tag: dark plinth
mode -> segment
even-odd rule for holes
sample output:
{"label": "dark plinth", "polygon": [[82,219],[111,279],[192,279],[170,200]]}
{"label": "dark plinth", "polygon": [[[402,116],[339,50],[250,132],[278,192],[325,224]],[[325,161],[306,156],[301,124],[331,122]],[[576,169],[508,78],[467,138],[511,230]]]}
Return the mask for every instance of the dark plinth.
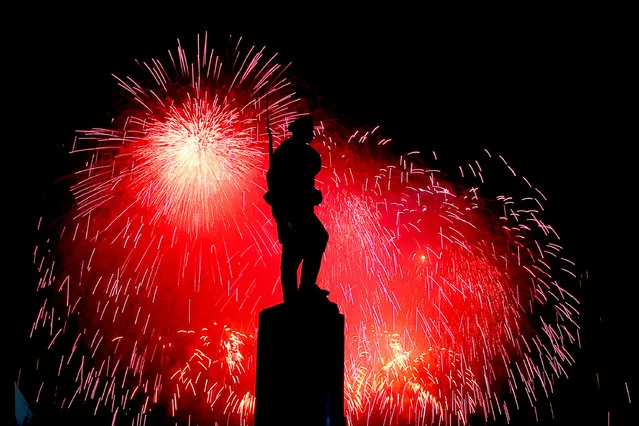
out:
{"label": "dark plinth", "polygon": [[328,426],[344,426],[344,316],[340,314],[337,305],[325,300],[300,302],[292,306],[281,304],[266,309],[260,312],[258,338],[255,426],[287,425]]}

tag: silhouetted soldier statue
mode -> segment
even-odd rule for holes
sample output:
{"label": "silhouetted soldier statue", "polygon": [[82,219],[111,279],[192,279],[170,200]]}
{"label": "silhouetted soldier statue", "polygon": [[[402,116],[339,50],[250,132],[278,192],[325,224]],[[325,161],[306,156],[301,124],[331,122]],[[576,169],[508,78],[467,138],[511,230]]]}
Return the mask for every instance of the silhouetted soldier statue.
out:
{"label": "silhouetted soldier statue", "polygon": [[[330,292],[319,287],[316,282],[319,273],[322,257],[328,241],[328,233],[314,212],[314,207],[320,204],[323,199],[321,192],[315,188],[315,177],[321,169],[321,159],[317,151],[310,146],[314,136],[313,119],[309,116],[301,116],[291,123],[288,129],[293,135],[281,143],[272,155],[270,167],[267,173],[267,181],[268,191],[263,198],[271,205],[273,216],[277,224],[278,240],[282,244],[281,277],[284,303],[294,302],[298,296],[316,298],[326,297]],[[302,264],[300,283],[298,293],[297,272]]]}
{"label": "silhouetted soldier statue", "polygon": [[[279,425],[284,426],[344,426],[344,315],[340,314],[337,304],[327,301],[329,292],[317,286],[317,279],[323,254],[328,241],[328,234],[313,209],[323,201],[322,193],[315,188],[315,177],[321,169],[320,155],[309,145],[313,139],[313,122],[310,116],[301,117],[292,122],[289,127],[292,137],[285,139],[273,153],[267,114],[267,128],[269,135],[270,168],[267,173],[268,190],[264,197],[271,207],[277,225],[278,239],[282,244],[281,277],[284,302],[260,311],[257,345],[255,426]],[[300,265],[301,273],[299,288],[297,278]],[[297,299],[303,303],[294,303]]]}

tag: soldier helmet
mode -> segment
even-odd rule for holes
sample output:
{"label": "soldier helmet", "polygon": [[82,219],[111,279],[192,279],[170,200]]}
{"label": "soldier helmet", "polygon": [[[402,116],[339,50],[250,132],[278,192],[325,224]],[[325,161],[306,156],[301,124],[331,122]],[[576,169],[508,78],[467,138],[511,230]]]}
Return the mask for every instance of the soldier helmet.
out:
{"label": "soldier helmet", "polygon": [[305,131],[305,130],[309,131],[313,131],[314,126],[312,117],[307,115],[308,116],[302,116],[295,119],[288,127],[289,131],[294,134]]}

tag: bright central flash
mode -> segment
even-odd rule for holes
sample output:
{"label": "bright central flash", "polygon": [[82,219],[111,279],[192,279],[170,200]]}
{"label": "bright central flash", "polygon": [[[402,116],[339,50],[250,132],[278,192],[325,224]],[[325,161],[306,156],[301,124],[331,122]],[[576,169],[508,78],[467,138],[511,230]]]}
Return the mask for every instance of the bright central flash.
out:
{"label": "bright central flash", "polygon": [[200,228],[207,230],[218,220],[225,216],[229,207],[241,199],[243,193],[248,189],[245,185],[259,174],[259,154],[252,145],[255,139],[246,129],[246,125],[237,109],[233,108],[229,101],[216,98],[212,101],[205,98],[188,100],[178,107],[172,106],[160,117],[155,117],[144,125],[144,135],[134,149],[135,165],[134,187],[138,190],[139,197],[155,212],[154,220],[164,218],[172,224],[195,230]]}

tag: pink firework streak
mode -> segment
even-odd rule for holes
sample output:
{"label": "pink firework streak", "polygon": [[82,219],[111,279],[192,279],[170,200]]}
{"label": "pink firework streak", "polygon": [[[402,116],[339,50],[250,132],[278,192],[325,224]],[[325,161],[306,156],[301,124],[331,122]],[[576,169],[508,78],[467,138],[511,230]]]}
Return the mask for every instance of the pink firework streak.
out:
{"label": "pink firework streak", "polygon": [[[112,127],[81,131],[71,152],[86,164],[74,174],[74,207],[62,225],[42,226],[43,239],[33,252],[42,304],[31,330],[37,361],[22,369],[22,380],[34,382],[38,400],[57,403],[62,411],[84,407],[106,415],[115,423],[142,425],[155,406],[164,406],[172,417],[193,424],[251,424],[254,407],[257,321],[258,312],[281,301],[279,282],[279,246],[274,225],[263,196],[268,159],[265,122],[266,94],[276,144],[286,138],[286,125],[304,109],[276,56],[256,47],[244,48],[241,39],[232,41],[233,47],[216,56],[204,35],[192,60],[180,46],[163,61],[140,62],[141,78],[114,77],[132,100]],[[578,343],[578,300],[566,289],[576,281],[573,263],[563,257],[556,231],[543,221],[545,197],[501,157],[484,150],[479,160],[461,167],[448,177],[412,152],[393,159],[377,130],[351,132],[325,118],[316,129],[315,147],[320,152],[324,167],[317,179],[326,201],[317,209],[331,236],[319,279],[346,317],[345,413],[349,424],[466,424],[472,414],[506,418],[523,403],[535,406],[574,361],[569,350]],[[487,180],[499,186],[497,173],[515,193],[491,197],[481,194]]]}

